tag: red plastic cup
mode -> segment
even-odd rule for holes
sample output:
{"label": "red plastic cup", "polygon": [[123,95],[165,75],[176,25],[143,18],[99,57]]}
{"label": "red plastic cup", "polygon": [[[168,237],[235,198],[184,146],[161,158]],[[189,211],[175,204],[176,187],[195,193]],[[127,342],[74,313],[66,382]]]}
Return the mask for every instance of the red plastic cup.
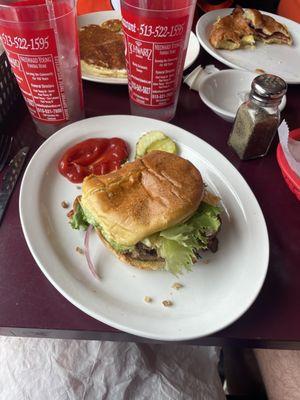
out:
{"label": "red plastic cup", "polygon": [[122,23],[125,40],[126,62],[127,67],[129,92],[132,114],[155,118],[166,121],[172,119],[175,115],[178,97],[181,84],[183,69],[194,12],[196,0],[121,0]]}
{"label": "red plastic cup", "polygon": [[67,124],[82,118],[84,115],[77,26],[75,0],[34,0],[18,1],[0,0],[0,36],[8,58],[30,112],[35,123],[39,134],[46,138],[59,129]]}

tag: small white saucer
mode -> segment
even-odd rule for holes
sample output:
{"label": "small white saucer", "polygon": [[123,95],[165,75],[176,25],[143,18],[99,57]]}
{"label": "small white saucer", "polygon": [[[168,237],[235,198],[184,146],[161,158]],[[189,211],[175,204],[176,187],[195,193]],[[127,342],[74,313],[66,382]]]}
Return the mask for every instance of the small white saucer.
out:
{"label": "small white saucer", "polygon": [[[228,69],[226,70],[222,70],[209,75],[202,80],[199,90],[199,94],[203,102],[218,115],[227,121],[233,122],[238,108],[246,99],[251,89],[251,83],[258,74],[242,70],[234,70]],[[283,110],[286,104],[286,96],[284,96],[279,107],[281,112]]]}

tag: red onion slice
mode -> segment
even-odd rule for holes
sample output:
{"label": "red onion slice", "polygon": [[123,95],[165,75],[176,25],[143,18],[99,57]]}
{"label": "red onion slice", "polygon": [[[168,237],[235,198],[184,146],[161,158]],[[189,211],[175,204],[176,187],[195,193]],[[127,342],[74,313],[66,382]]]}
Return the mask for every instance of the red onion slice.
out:
{"label": "red onion slice", "polygon": [[85,234],[84,241],[84,249],[85,255],[87,262],[89,268],[94,277],[98,280],[100,280],[100,278],[97,273],[94,265],[90,255],[89,246],[89,242],[91,233],[93,229],[93,225],[89,225],[89,226]]}

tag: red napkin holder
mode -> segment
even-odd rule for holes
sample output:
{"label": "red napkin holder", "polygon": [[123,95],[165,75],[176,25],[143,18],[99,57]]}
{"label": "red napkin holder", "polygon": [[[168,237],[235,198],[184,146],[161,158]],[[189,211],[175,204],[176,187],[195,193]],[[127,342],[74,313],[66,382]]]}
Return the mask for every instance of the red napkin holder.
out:
{"label": "red napkin holder", "polygon": [[[277,160],[279,165],[281,169],[282,174],[288,186],[293,193],[294,193],[298,200],[300,200],[300,176],[299,176],[292,170],[287,161],[283,151],[282,148],[281,144],[279,142],[277,149]],[[289,133],[289,137],[290,137],[296,140],[300,140],[300,128],[294,130]]]}

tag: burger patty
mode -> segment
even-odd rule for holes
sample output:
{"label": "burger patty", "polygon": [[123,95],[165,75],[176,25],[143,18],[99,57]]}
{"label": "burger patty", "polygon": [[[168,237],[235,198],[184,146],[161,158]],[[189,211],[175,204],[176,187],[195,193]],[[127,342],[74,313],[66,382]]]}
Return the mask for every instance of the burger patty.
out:
{"label": "burger patty", "polygon": [[[164,259],[158,255],[156,249],[151,248],[147,246],[141,242],[139,242],[135,245],[134,250],[123,253],[133,259],[137,259],[143,261],[164,261]],[[218,250],[218,239],[216,238],[216,234],[210,237],[207,245],[207,249],[214,253]],[[196,259],[202,258],[201,257],[201,251],[198,251],[200,252],[195,251],[195,255]]]}
{"label": "burger patty", "polygon": [[126,252],[125,255],[131,257],[131,258],[136,259],[143,261],[164,261],[164,259],[159,256],[158,255],[156,249],[150,248],[141,242],[138,242],[135,246],[134,250]]}

